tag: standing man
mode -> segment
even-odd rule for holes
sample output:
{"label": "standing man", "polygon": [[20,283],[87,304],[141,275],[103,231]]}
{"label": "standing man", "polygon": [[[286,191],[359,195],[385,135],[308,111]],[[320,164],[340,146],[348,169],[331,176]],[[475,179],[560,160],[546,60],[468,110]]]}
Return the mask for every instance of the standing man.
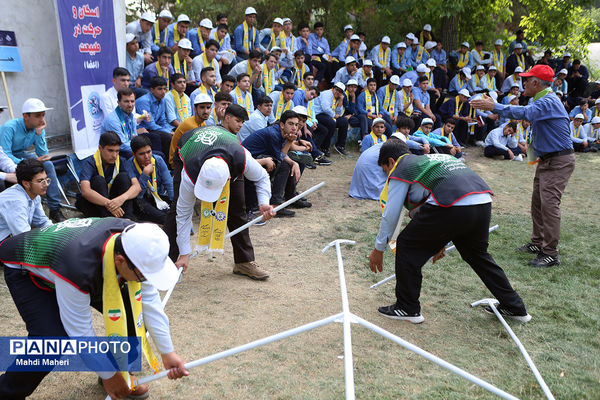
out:
{"label": "standing man", "polygon": [[534,133],[532,143],[533,150],[538,159],[533,185],[531,208],[533,227],[531,242],[521,247],[521,251],[537,254],[536,258],[530,261],[530,265],[537,267],[548,267],[560,264],[558,257],[558,245],[560,234],[560,200],[575,166],[575,159],[572,142],[570,136],[569,118],[561,101],[551,90],[551,85],[554,78],[554,71],[548,65],[536,65],[528,72],[521,75],[528,78],[525,84],[524,95],[533,98],[532,103],[526,106],[513,106],[496,103],[489,97],[471,101],[472,106],[479,109],[492,111],[502,117],[531,121],[531,128]]}
{"label": "standing man", "polygon": [[16,164],[27,158],[36,158],[35,156],[25,152],[29,147],[34,146],[37,159],[43,163],[47,175],[50,180],[46,195],[50,212],[49,213],[50,218],[55,222],[60,222],[66,220],[60,209],[60,193],[57,176],[47,147],[45,130],[46,126],[45,116],[45,112],[53,109],[46,107],[42,101],[36,98],[29,98],[24,103],[22,107],[22,117],[9,120],[0,127],[0,145],[7,156]]}
{"label": "standing man", "polygon": [[[462,162],[449,155],[434,154],[419,156],[410,154],[407,146],[399,141],[388,141],[382,145],[378,162],[388,178],[380,197],[383,215],[375,246],[369,258],[371,271],[382,272],[383,254],[389,242],[396,239],[395,269],[396,275],[396,304],[378,308],[379,313],[389,318],[408,321],[415,324],[423,322],[424,318],[421,314],[419,299],[422,281],[421,268],[432,256],[434,262],[445,256],[445,245],[452,240],[462,257],[472,268],[500,303],[496,310],[502,315],[525,323],[531,319],[522,300],[511,286],[502,268],[498,266],[487,250],[491,212],[492,192],[486,183]],[[401,221],[401,212],[403,205],[410,211],[420,208],[397,238],[393,237],[396,228]],[[485,310],[493,315],[493,311],[489,306]]]}
{"label": "standing man", "polygon": [[[167,236],[154,224],[136,224],[128,220],[112,218],[93,219],[74,219],[40,230],[36,229],[5,240],[0,246],[0,258],[4,264],[4,277],[14,302],[25,323],[29,336],[76,337],[95,337],[90,306],[103,313],[106,336],[141,336],[141,347],[146,358],[156,369],[160,368],[156,357],[146,341],[146,326],[161,356],[162,362],[171,380],[188,375],[184,360],[175,352],[170,333],[169,320],[163,310],[158,290],[166,290],[175,285],[178,275],[176,268],[167,257],[169,246]],[[23,399],[32,394],[49,372],[7,372],[0,376],[0,399]],[[148,385],[137,385],[134,390],[129,372],[98,371],[99,378],[109,396],[115,400],[131,395],[140,398],[148,397]],[[113,319],[116,308],[122,318]]]}

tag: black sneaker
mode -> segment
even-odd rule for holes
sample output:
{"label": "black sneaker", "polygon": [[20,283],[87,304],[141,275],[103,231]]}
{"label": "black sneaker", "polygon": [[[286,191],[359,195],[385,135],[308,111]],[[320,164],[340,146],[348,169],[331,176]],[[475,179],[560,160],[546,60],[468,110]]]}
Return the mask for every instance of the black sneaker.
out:
{"label": "black sneaker", "polygon": [[[255,213],[251,211],[247,213],[247,218],[248,222],[252,221],[253,220],[259,216],[260,214]],[[261,220],[260,221],[255,223],[254,226],[262,226],[266,224],[267,222],[268,221]]]}
{"label": "black sneaker", "polygon": [[323,166],[327,166],[332,164],[332,162],[326,158],[324,154],[322,154],[314,160],[315,164]]}
{"label": "black sneaker", "polygon": [[308,208],[312,207],[312,203],[304,199],[299,199],[299,200],[291,204],[289,207],[296,208]]}
{"label": "black sneaker", "polygon": [[348,154],[343,146],[340,146],[334,145],[334,149],[341,155],[346,156]]}
{"label": "black sneaker", "polygon": [[311,169],[316,169],[316,165],[314,161],[314,160],[309,163],[305,164],[306,168]]}
{"label": "black sneaker", "polygon": [[284,208],[278,211],[277,212],[275,216],[277,218],[282,218],[293,217],[295,216],[295,212]]}
{"label": "black sneaker", "polygon": [[536,267],[544,268],[549,267],[556,265],[560,265],[560,262],[557,256],[553,256],[545,254],[541,251],[537,256],[537,257],[530,261],[529,265]]}
{"label": "black sneaker", "polygon": [[49,215],[50,219],[55,223],[59,223],[65,221],[66,219],[64,215],[62,213],[60,209],[55,209],[57,210],[50,210]]}
{"label": "black sneaker", "polygon": [[534,254],[538,254],[541,250],[542,249],[538,246],[531,243],[528,243],[518,248],[517,250],[522,252]]}
{"label": "black sneaker", "polygon": [[287,156],[291,159],[296,162],[300,164],[305,164],[312,163],[313,160],[311,155],[310,154],[298,151],[288,151]]}
{"label": "black sneaker", "polygon": [[[496,308],[502,317],[506,317],[523,323],[528,322],[533,318],[527,313],[519,315],[512,312],[500,305],[497,305]],[[495,313],[489,305],[483,308],[485,312],[490,314],[495,315]]]}
{"label": "black sneaker", "polygon": [[424,317],[418,313],[411,314],[406,312],[400,308],[399,309],[394,303],[393,305],[381,307],[378,308],[378,312],[384,316],[393,319],[401,320],[405,320],[410,322],[414,324],[418,324],[424,322]]}
{"label": "black sneaker", "polygon": [[320,151],[322,152],[325,157],[330,157],[331,155],[330,150],[328,149],[321,149]]}

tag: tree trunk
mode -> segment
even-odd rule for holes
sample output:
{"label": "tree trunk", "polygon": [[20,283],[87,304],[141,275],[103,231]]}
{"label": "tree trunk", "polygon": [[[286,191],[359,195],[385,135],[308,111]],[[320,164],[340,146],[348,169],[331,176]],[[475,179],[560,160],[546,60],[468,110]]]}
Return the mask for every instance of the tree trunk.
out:
{"label": "tree trunk", "polygon": [[451,16],[446,16],[442,18],[441,33],[441,40],[445,48],[448,53],[453,50],[457,50],[458,40],[458,35],[459,15],[453,15]]}

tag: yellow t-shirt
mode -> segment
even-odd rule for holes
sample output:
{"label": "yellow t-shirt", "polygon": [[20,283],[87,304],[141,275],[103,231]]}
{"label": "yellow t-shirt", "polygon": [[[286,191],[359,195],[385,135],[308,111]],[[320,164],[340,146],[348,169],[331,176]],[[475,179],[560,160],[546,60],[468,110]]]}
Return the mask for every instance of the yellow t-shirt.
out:
{"label": "yellow t-shirt", "polygon": [[172,167],[173,165],[173,156],[176,150],[178,141],[182,136],[185,133],[200,126],[204,126],[205,126],[205,122],[200,125],[198,123],[195,116],[192,116],[185,119],[178,127],[175,131],[172,138],[170,146],[169,155],[169,162]]}

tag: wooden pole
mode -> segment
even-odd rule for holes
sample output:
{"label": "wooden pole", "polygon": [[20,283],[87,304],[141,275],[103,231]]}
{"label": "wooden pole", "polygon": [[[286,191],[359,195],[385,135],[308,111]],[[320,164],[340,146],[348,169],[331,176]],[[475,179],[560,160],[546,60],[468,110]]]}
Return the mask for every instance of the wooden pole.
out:
{"label": "wooden pole", "polygon": [[5,74],[4,70],[0,72],[1,73],[2,81],[8,105],[10,117],[12,119],[14,119],[14,115],[11,102],[9,93],[6,80]]}

